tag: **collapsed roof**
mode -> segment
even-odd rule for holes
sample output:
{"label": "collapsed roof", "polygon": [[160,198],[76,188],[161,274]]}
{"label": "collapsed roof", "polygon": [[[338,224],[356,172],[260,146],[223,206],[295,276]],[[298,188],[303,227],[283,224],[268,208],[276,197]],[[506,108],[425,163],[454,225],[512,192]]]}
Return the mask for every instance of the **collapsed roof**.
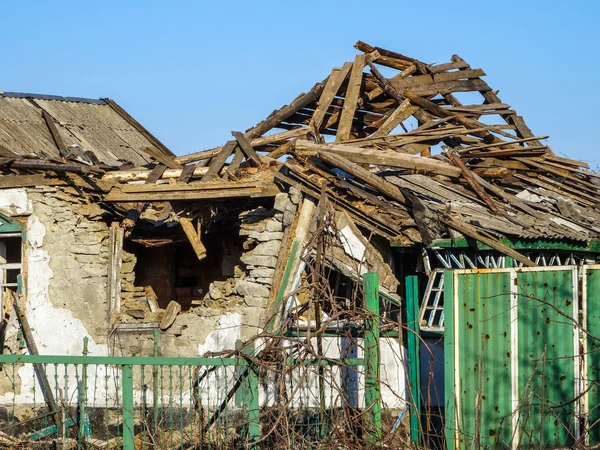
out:
{"label": "collapsed roof", "polygon": [[[65,156],[62,147],[76,137],[83,149],[99,129],[90,125],[84,138],[68,125],[71,116],[66,112],[80,103],[56,100],[30,99],[43,110],[14,140],[43,139],[39,131],[44,119],[49,129],[61,127],[62,143],[54,139],[55,149],[48,149],[48,136],[37,152],[34,144],[25,152],[4,135],[0,143],[13,154],[5,153],[1,162],[4,175],[20,175],[22,182],[35,183],[22,175],[35,173],[48,184],[59,174],[95,193],[101,202],[140,212],[146,202],[199,202],[274,195],[280,186],[294,185],[311,198],[329,194],[336,208],[346,211],[358,225],[399,245],[428,244],[437,239],[463,236],[476,239],[529,265],[533,263],[507,246],[502,237],[532,239],[565,239],[584,242],[600,237],[598,191],[600,176],[589,170],[588,164],[559,156],[528,128],[524,120],[481,78],[486,74],[454,54],[448,63],[433,65],[358,41],[356,48],[362,52],[339,68],[334,68],[328,77],[245,133],[233,132],[233,139],[218,148],[177,157],[148,133],[140,133],[150,144],[125,139],[118,126],[105,127],[131,144],[109,148],[114,158],[108,161],[106,151],[90,148],[99,161],[93,162]],[[15,99],[0,97],[1,124],[13,126],[17,113],[6,106]],[[115,159],[145,167],[114,166]],[[18,180],[0,182],[0,188],[20,185]],[[138,131],[142,128],[125,118],[125,125]]]}

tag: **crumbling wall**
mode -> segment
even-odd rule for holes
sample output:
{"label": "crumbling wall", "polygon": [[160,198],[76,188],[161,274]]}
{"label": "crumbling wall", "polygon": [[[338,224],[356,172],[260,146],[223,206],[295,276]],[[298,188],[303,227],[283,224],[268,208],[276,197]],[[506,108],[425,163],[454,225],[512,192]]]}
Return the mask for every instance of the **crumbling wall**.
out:
{"label": "crumbling wall", "polygon": [[[188,311],[179,313],[172,324],[161,332],[159,347],[161,356],[189,356],[234,349],[236,341],[249,339],[260,331],[260,322],[270,295],[282,241],[284,227],[291,224],[300,198],[286,193],[276,195],[274,207],[261,206],[239,213],[239,238],[243,253],[239,259],[230,258],[228,253],[236,253],[225,248],[220,270],[223,277],[210,283],[200,304],[191,307]],[[137,286],[135,278],[135,265],[141,262],[133,253],[123,252],[121,275],[121,313],[118,317],[119,323],[160,323],[165,310],[161,309],[154,313],[149,312],[143,286]],[[153,342],[149,333],[142,335],[123,334],[113,338],[113,347],[118,354],[151,355]],[[225,246],[234,244],[223,242]]]}
{"label": "crumbling wall", "polygon": [[[26,246],[26,310],[40,353],[53,354],[81,354],[83,336],[91,337],[91,351],[95,344],[105,344],[109,326],[107,318],[108,228],[102,216],[104,211],[89,199],[82,196],[73,188],[40,187],[29,189],[27,193],[32,205],[32,213],[28,218]],[[107,347],[102,347],[99,354],[107,354]]]}

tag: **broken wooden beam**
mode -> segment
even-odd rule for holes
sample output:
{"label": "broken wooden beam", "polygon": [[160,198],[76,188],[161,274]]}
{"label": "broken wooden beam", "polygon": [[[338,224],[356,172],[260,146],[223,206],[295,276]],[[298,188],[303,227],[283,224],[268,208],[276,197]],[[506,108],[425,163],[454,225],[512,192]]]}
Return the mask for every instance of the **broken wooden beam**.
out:
{"label": "broken wooden beam", "polygon": [[257,154],[252,145],[248,140],[242,133],[233,130],[232,135],[238,143],[249,164],[254,167],[260,166],[262,162],[260,156]]}
{"label": "broken wooden beam", "polygon": [[190,218],[180,217],[179,222],[199,261],[203,260],[207,256],[207,252],[205,247],[202,242],[200,236],[200,230],[198,226],[198,230],[194,227]]}
{"label": "broken wooden beam", "polygon": [[42,115],[50,133],[59,153],[66,150],[66,146],[59,132],[54,123],[53,117],[42,108]]}
{"label": "broken wooden beam", "polygon": [[367,55],[361,54],[356,56],[352,68],[347,89],[345,94],[345,98],[336,136],[336,141],[341,141],[348,140],[350,136],[352,124],[360,94],[360,90],[363,72]]}
{"label": "broken wooden beam", "polygon": [[500,214],[500,210],[497,206],[485,192],[477,180],[466,165],[456,153],[452,151],[448,151],[446,155],[454,165],[460,169],[463,177],[471,187],[481,200],[483,200],[490,209],[490,210],[496,214]]}
{"label": "broken wooden beam", "polygon": [[356,164],[341,156],[328,152],[318,152],[318,157],[327,163],[342,170],[343,171],[360,179],[370,186],[378,190],[383,194],[401,203],[405,203],[406,199],[400,190],[396,186],[357,164]]}
{"label": "broken wooden beam", "polygon": [[460,176],[461,170],[443,161],[390,151],[376,150],[354,147],[350,145],[332,144],[317,144],[310,141],[300,140],[296,142],[296,152],[302,155],[307,156],[316,155],[320,157],[327,154],[334,154],[345,158],[350,161],[357,163],[363,163],[395,167],[413,170],[415,171],[439,174],[456,178]]}

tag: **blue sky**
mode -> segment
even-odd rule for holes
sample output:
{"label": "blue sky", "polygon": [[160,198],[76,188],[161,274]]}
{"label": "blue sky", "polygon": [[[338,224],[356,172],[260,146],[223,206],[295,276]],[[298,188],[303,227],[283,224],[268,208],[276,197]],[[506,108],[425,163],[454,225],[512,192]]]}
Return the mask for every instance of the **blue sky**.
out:
{"label": "blue sky", "polygon": [[550,135],[549,143],[556,153],[588,161],[593,168],[600,165],[596,136],[599,74],[598,49],[600,42],[600,2],[592,1],[421,1],[246,1],[103,1],[6,2],[2,12],[0,90],[73,96],[113,98],[178,155],[216,146],[229,139],[231,130],[246,130],[329,74],[331,68],[353,59],[356,52],[353,45],[358,39],[429,62],[447,62],[454,53],[486,71],[488,84],[500,91],[500,99],[516,108],[536,135]]}

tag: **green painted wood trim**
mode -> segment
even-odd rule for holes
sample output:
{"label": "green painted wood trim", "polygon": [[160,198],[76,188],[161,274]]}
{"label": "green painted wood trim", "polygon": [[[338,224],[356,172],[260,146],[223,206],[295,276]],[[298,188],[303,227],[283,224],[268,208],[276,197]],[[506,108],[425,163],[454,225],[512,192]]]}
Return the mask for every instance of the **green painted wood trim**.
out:
{"label": "green painted wood trim", "polygon": [[[35,441],[46,437],[54,434],[58,432],[58,428],[55,424],[51,426],[40,430],[28,435],[27,438],[28,440]],[[79,422],[78,421],[77,417],[73,417],[75,418],[70,418],[65,421],[64,424],[65,429],[68,429]]]}
{"label": "green painted wood trim", "polygon": [[12,220],[8,217],[0,213],[0,234],[5,233],[16,233],[20,232],[23,233],[22,239],[25,240],[25,236],[24,234],[26,229],[25,224],[20,222],[16,220]]}
{"label": "green painted wood trim", "polygon": [[406,279],[406,288],[407,322],[408,330],[407,335],[409,378],[409,387],[411,396],[410,401],[410,429],[411,439],[414,444],[419,445],[420,441],[421,392],[420,367],[420,357],[419,353],[420,341],[419,337],[420,331],[419,322],[419,301],[418,276],[408,276]]}
{"label": "green painted wood trim", "polygon": [[366,421],[367,442],[371,445],[376,446],[380,444],[382,431],[381,412],[380,369],[380,351],[379,346],[380,332],[379,309],[379,275],[376,273],[366,273],[363,277],[363,291],[365,298],[365,306],[369,313],[369,318],[364,321],[364,351],[366,363],[365,372],[365,408],[368,411]]}
{"label": "green painted wood trim", "polygon": [[272,333],[274,327],[277,322],[277,315],[282,303],[283,298],[291,275],[291,271],[300,245],[298,241],[294,241],[290,250],[290,256],[289,256],[275,300],[273,310],[273,316],[269,320],[265,328],[266,332]]}
{"label": "green painted wood trim", "polygon": [[130,363],[122,366],[122,405],[123,411],[122,415],[123,421],[123,450],[135,450],[134,440],[135,434],[134,425],[134,402],[133,379],[133,367]]}
{"label": "green painted wood trim", "polygon": [[[593,239],[588,242],[582,242],[565,240],[539,239],[534,240],[522,239],[510,239],[505,237],[500,241],[508,246],[517,250],[554,250],[574,252],[600,253],[600,239]],[[427,248],[475,248],[479,250],[493,250],[492,248],[476,240],[463,238],[455,240],[445,239],[434,240]]]}

